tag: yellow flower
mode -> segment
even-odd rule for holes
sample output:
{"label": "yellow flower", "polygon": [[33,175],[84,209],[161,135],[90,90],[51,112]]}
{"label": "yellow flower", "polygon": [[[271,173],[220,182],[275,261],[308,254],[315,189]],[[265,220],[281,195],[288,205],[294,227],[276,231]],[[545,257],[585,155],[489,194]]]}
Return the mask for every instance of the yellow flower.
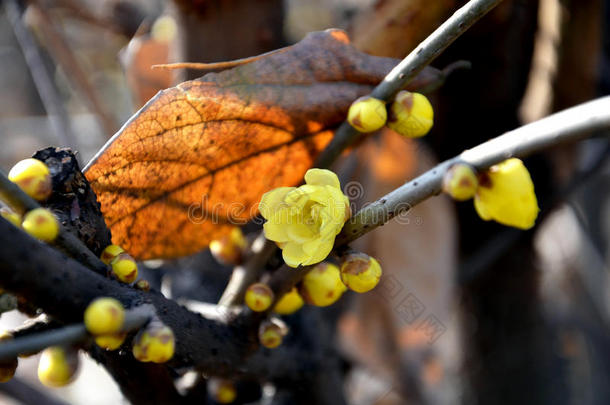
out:
{"label": "yellow flower", "polygon": [[277,242],[282,250],[284,260],[289,266],[294,267],[318,263],[325,259],[332,249],[336,235],[340,232],[350,215],[349,200],[341,191],[339,181],[336,174],[328,170],[320,169],[309,169],[305,175],[306,184],[297,188],[293,187],[279,187],[264,194],[259,205],[259,209],[262,215],[267,221],[264,225],[265,235],[267,239]]}
{"label": "yellow flower", "polygon": [[528,171],[521,160],[515,158],[511,158],[488,169],[479,180],[479,185],[474,201],[475,208],[480,217],[485,220],[494,220],[502,224],[528,230],[533,226],[537,217],[539,210],[532,180]]}

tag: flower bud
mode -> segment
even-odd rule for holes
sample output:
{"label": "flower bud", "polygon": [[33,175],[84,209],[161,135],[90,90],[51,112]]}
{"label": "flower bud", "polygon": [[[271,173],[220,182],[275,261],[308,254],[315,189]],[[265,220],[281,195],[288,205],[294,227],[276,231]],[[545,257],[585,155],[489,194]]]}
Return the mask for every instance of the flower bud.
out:
{"label": "flower bud", "polygon": [[86,308],[84,315],[84,322],[87,329],[92,335],[106,335],[118,333],[123,325],[125,315],[125,311],[121,303],[117,299],[106,297],[96,299]]}
{"label": "flower bud", "polygon": [[120,254],[124,252],[123,248],[117,245],[111,244],[106,247],[102,252],[100,256],[100,260],[104,263],[109,265],[111,261]]}
{"label": "flower bud", "polygon": [[359,98],[353,102],[349,109],[347,119],[350,125],[360,132],[372,132],[382,128],[385,124],[387,119],[387,115],[385,103],[381,100],[369,96],[365,96]]}
{"label": "flower bud", "polygon": [[240,264],[242,260],[242,254],[244,249],[247,245],[247,242],[240,227],[233,227],[229,234],[223,236],[219,239],[211,241],[209,247],[212,254],[218,262],[227,265],[233,265]]}
{"label": "flower bud", "polygon": [[304,300],[300,295],[295,287],[290,291],[282,296],[275,306],[274,309],[275,312],[282,315],[288,315],[293,313],[299,310],[304,304]]}
{"label": "flower bud", "polygon": [[220,379],[214,378],[210,378],[208,387],[210,394],[215,401],[221,404],[228,404],[234,402],[237,396],[237,391],[235,386],[233,382],[229,380]]}
{"label": "flower bud", "polygon": [[272,291],[266,284],[260,283],[256,283],[249,286],[246,291],[245,296],[245,302],[248,307],[252,310],[256,312],[261,312],[267,310],[273,302],[274,298],[274,295]]}
{"label": "flower bud", "polygon": [[38,368],[38,377],[41,383],[48,387],[59,387],[64,386],[71,382],[74,378],[78,367],[78,355],[77,351],[71,348],[56,346],[52,346],[43,351],[40,358]]}
{"label": "flower bud", "polygon": [[52,179],[48,167],[42,161],[31,158],[20,160],[9,172],[8,179],[15,183],[28,195],[38,201],[44,201],[52,194]]}
{"label": "flower bud", "polygon": [[21,228],[22,221],[22,217],[18,214],[5,207],[1,208],[0,209],[0,215],[5,219],[10,222],[14,225],[19,228]]}
{"label": "flower bud", "polygon": [[42,208],[36,208],[26,213],[22,225],[23,229],[32,236],[44,242],[51,242],[55,240],[59,233],[59,224],[56,218],[48,209]]}
{"label": "flower bud", "polygon": [[137,263],[133,257],[126,253],[121,253],[113,259],[110,263],[112,270],[113,275],[120,281],[128,284],[133,282],[137,279],[138,273]]}
{"label": "flower bud", "polygon": [[363,253],[351,253],[346,256],[341,266],[341,278],[344,284],[350,289],[359,293],[363,293],[372,290],[379,282],[382,272],[380,265],[376,259]]}
{"label": "flower bud", "polygon": [[528,171],[521,160],[512,158],[490,168],[479,177],[479,185],[474,201],[475,208],[480,217],[485,220],[492,219],[502,224],[522,229],[530,229],[535,223],[539,210],[532,180]]}
{"label": "flower bud", "polygon": [[132,351],[135,358],[139,361],[144,362],[163,363],[169,360],[173,357],[175,348],[175,339],[173,331],[159,320],[152,320],[147,326],[140,330],[134,339]]}
{"label": "flower bud", "polygon": [[333,264],[324,262],[317,265],[304,276],[301,286],[300,292],[305,301],[309,304],[322,307],[331,305],[338,300],[347,289],[341,280],[341,275],[338,267]]}
{"label": "flower bud", "polygon": [[265,347],[270,349],[278,347],[281,343],[288,330],[285,324],[278,319],[269,319],[262,322],[259,327],[258,335],[260,344]]}
{"label": "flower bud", "polygon": [[142,291],[150,291],[150,284],[147,280],[143,279],[139,279],[135,284],[135,288]]}
{"label": "flower bud", "polygon": [[100,335],[95,337],[95,343],[100,347],[106,350],[112,351],[118,349],[123,343],[127,335],[127,332],[119,332],[119,333],[104,335]]}
{"label": "flower bud", "polygon": [[390,108],[390,113],[387,126],[396,132],[406,137],[411,138],[420,137],[426,135],[433,126],[433,109],[429,101],[424,95],[417,93],[413,93],[403,90],[398,93]]}
{"label": "flower bud", "polygon": [[[11,359],[0,361],[0,383],[8,382],[14,375],[18,366],[18,360],[16,357]],[[3,331],[0,335],[0,343],[13,339],[13,334],[7,331]]]}
{"label": "flower bud", "polygon": [[458,163],[450,167],[443,177],[443,191],[448,194],[454,199],[460,201],[464,201],[473,197],[477,191],[478,183],[478,179],[473,168],[469,165],[461,163]]}

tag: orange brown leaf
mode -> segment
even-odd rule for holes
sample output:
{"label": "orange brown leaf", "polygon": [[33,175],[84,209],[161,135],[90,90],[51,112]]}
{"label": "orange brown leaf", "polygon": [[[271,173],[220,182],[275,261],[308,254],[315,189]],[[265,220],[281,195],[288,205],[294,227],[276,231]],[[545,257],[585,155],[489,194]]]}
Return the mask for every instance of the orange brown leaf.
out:
{"label": "orange brown leaf", "polygon": [[138,259],[178,257],[198,251],[231,229],[231,224],[243,224],[258,213],[257,206],[262,194],[275,187],[297,185],[318,154],[330,141],[335,127],[342,122],[352,101],[370,92],[398,61],[392,59],[375,57],[361,53],[352,47],[343,31],[330,30],[311,34],[298,44],[254,61],[219,73],[212,73],[158,93],[107,143],[86,168],[86,175],[98,197],[105,219],[113,234],[113,241]]}

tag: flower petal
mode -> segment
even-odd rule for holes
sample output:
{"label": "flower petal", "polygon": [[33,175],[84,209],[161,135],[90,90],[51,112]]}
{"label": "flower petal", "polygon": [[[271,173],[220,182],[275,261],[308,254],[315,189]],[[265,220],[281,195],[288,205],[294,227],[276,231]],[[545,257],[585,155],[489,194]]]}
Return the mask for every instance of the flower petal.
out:
{"label": "flower petal", "polygon": [[282,249],[282,255],[285,262],[288,266],[296,268],[302,263],[309,257],[302,249],[300,244],[294,242],[286,243]]}
{"label": "flower petal", "polygon": [[263,225],[265,236],[268,239],[277,242],[286,242],[290,240],[286,232],[286,228],[284,224],[276,223],[269,221]]}
{"label": "flower petal", "polygon": [[299,243],[303,243],[308,241],[315,237],[316,235],[312,229],[308,226],[301,222],[302,223],[292,223],[286,225],[286,232],[291,241],[294,241]]}
{"label": "flower petal", "polygon": [[319,245],[317,250],[310,255],[309,254],[307,259],[303,261],[303,265],[309,265],[318,263],[324,260],[328,256],[331,251],[334,244],[334,237],[330,240],[323,240]]}
{"label": "flower petal", "polygon": [[305,175],[305,182],[310,185],[326,185],[331,186],[337,189],[340,189],[340,183],[338,178],[336,174],[330,170],[314,168],[313,169],[309,169]]}
{"label": "flower petal", "polygon": [[291,191],[295,189],[295,187],[280,187],[269,191],[262,196],[259,205],[259,210],[261,214],[264,218],[269,219],[278,208],[283,201],[284,197]]}

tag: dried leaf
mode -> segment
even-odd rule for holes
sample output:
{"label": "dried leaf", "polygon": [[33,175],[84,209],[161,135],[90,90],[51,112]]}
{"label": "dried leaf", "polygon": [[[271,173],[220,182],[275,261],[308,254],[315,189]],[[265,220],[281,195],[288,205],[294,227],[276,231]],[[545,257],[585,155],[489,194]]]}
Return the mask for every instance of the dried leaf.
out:
{"label": "dried leaf", "polygon": [[[311,34],[298,44],[244,65],[218,73],[212,73],[161,92],[148,102],[102,149],[86,169],[86,175],[97,195],[115,243],[121,245],[136,258],[177,257],[198,251],[230,229],[230,224],[243,224],[257,214],[257,205],[263,193],[275,187],[294,185],[300,182],[317,155],[330,141],[335,127],[342,122],[352,101],[369,92],[397,62],[393,59],[373,57],[359,52],[352,47],[343,31],[329,30]],[[429,70],[424,76],[431,79]]]}

